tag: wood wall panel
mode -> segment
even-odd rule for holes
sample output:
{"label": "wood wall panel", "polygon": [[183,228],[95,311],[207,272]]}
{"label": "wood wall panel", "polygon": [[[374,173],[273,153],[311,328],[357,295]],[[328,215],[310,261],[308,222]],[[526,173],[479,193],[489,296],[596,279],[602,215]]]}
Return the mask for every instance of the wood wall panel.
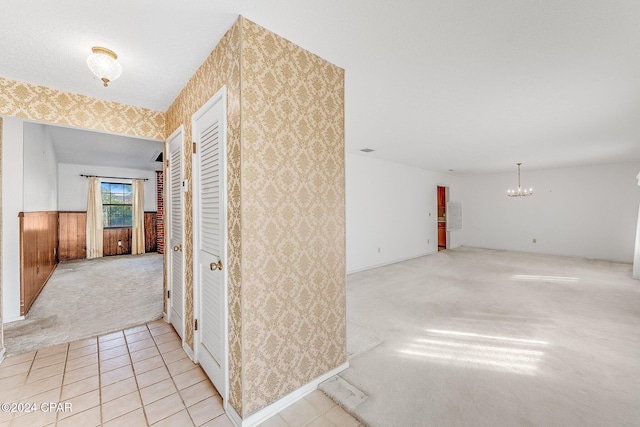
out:
{"label": "wood wall panel", "polygon": [[112,229],[105,229],[103,233],[103,255],[106,256],[122,255],[131,253],[131,240],[132,232],[131,228],[116,228]]}
{"label": "wood wall panel", "polygon": [[[60,260],[81,259],[86,258],[86,212],[59,212],[59,218],[60,240],[59,246]],[[131,248],[132,230],[125,228],[103,229],[103,255],[108,256],[130,254]],[[145,212],[145,252],[155,252],[157,249],[156,232],[156,212]],[[121,245],[118,245],[118,241],[121,241]]]}
{"label": "wood wall panel", "polygon": [[145,252],[157,252],[157,216],[156,212],[145,212],[144,215],[145,241]]}
{"label": "wood wall panel", "polygon": [[47,282],[58,262],[58,211],[48,211],[46,212],[38,212],[20,213],[20,231],[21,297],[21,316],[25,315]]}
{"label": "wood wall panel", "polygon": [[86,212],[59,212],[59,226],[60,230],[59,241],[59,260],[80,259],[86,258]]}

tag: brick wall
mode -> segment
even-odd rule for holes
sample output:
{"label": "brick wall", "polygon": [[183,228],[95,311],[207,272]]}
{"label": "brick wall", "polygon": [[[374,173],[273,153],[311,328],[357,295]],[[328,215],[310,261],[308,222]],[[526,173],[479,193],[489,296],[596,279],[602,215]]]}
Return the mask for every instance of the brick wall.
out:
{"label": "brick wall", "polygon": [[157,252],[163,255],[164,251],[164,208],[163,197],[164,177],[162,171],[157,171],[157,180],[156,178],[157,186]]}

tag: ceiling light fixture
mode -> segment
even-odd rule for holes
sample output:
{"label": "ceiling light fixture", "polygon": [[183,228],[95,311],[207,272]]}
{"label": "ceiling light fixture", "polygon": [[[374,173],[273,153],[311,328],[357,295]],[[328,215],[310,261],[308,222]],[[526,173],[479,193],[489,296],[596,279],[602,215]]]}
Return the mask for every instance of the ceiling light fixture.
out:
{"label": "ceiling light fixture", "polygon": [[107,87],[109,82],[116,80],[122,74],[122,67],[117,61],[117,54],[111,50],[101,47],[92,47],[92,54],[87,59],[87,65],[94,75],[103,81],[104,87]]}
{"label": "ceiling light fixture", "polygon": [[521,186],[520,179],[520,168],[522,163],[517,163],[518,171],[518,186],[516,190],[510,189],[506,192],[508,197],[513,197],[517,198],[530,196],[534,193],[532,188],[527,189],[523,189]]}

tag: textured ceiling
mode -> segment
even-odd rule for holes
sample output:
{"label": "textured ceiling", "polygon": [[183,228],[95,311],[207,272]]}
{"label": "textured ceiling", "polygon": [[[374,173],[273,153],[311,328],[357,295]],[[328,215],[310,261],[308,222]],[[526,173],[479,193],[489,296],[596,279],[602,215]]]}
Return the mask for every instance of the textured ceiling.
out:
{"label": "textured ceiling", "polygon": [[[481,1],[423,0],[376,1],[212,0],[64,1],[5,0],[0,7],[0,75],[8,77],[164,111],[235,19],[240,14],[346,69],[346,151],[355,152],[366,147],[377,150],[366,155],[439,171],[454,169],[458,173],[514,170],[516,161],[524,162],[523,168],[536,169],[640,160],[640,2],[620,0],[603,2],[576,0],[487,0]],[[120,54],[123,76],[105,90],[89,71],[84,63],[92,45],[105,45]]]}

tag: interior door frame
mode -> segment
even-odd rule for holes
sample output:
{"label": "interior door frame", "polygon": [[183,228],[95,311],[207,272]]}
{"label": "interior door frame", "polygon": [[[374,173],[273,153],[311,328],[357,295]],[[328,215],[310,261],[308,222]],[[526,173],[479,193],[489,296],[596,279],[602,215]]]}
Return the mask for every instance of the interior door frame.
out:
{"label": "interior door frame", "polygon": [[[228,244],[227,221],[227,104],[227,91],[225,85],[192,115],[192,142],[196,144],[195,131],[195,121],[218,101],[222,101],[222,117],[220,159],[221,166],[220,175],[220,218],[224,232],[222,242],[221,260],[224,266],[222,272],[223,292],[223,308],[222,319],[224,332],[223,337],[222,360],[224,376],[224,385],[223,390],[218,390],[223,400],[223,408],[227,410],[229,390],[229,359],[228,306],[228,271],[227,252]],[[194,312],[198,318],[202,318],[201,290],[198,265],[199,261],[200,243],[199,239],[200,223],[199,213],[200,201],[196,196],[200,190],[200,182],[198,178],[200,173],[199,158],[201,150],[197,146],[196,153],[192,154],[192,164],[193,206],[192,210],[193,218],[193,260]],[[201,329],[194,331],[194,361],[199,362],[200,345],[199,347]]]}
{"label": "interior door frame", "polygon": [[[170,195],[171,181],[171,177],[170,165],[167,167],[165,162],[165,173],[163,193],[164,209],[165,219],[164,223],[165,239],[165,253],[167,256],[167,260],[166,264],[167,268],[166,276],[167,282],[167,289],[173,296],[172,267],[172,258],[175,254],[170,239],[172,231],[171,227],[171,214],[172,204]],[[165,143],[165,159],[170,162],[170,143],[174,138],[179,136],[181,140],[182,153],[181,158],[181,177],[180,181],[184,186],[184,168],[185,164],[184,147],[184,125],[182,125],[172,133],[167,139]],[[184,251],[180,251],[182,258],[182,312],[183,316],[182,323],[182,335],[181,339],[184,347],[185,316],[185,256]],[[167,322],[171,323],[171,299],[164,295],[167,301],[167,309],[166,318]],[[182,238],[183,246],[185,238],[184,215],[184,204],[181,208],[183,217]],[[180,191],[184,192],[182,187]],[[184,200],[184,194],[181,199]],[[169,245],[166,244],[169,239]]]}
{"label": "interior door frame", "polygon": [[[445,250],[451,249],[451,241],[450,232],[447,227],[448,221],[448,213],[445,208],[445,230],[446,235],[445,240]],[[448,184],[436,184],[436,200],[438,200],[438,190],[440,187],[444,188],[445,196],[445,206],[449,202],[450,188]],[[436,249],[437,247],[436,254],[439,250],[439,240],[438,235],[439,231],[438,214],[438,207],[436,203]]]}

